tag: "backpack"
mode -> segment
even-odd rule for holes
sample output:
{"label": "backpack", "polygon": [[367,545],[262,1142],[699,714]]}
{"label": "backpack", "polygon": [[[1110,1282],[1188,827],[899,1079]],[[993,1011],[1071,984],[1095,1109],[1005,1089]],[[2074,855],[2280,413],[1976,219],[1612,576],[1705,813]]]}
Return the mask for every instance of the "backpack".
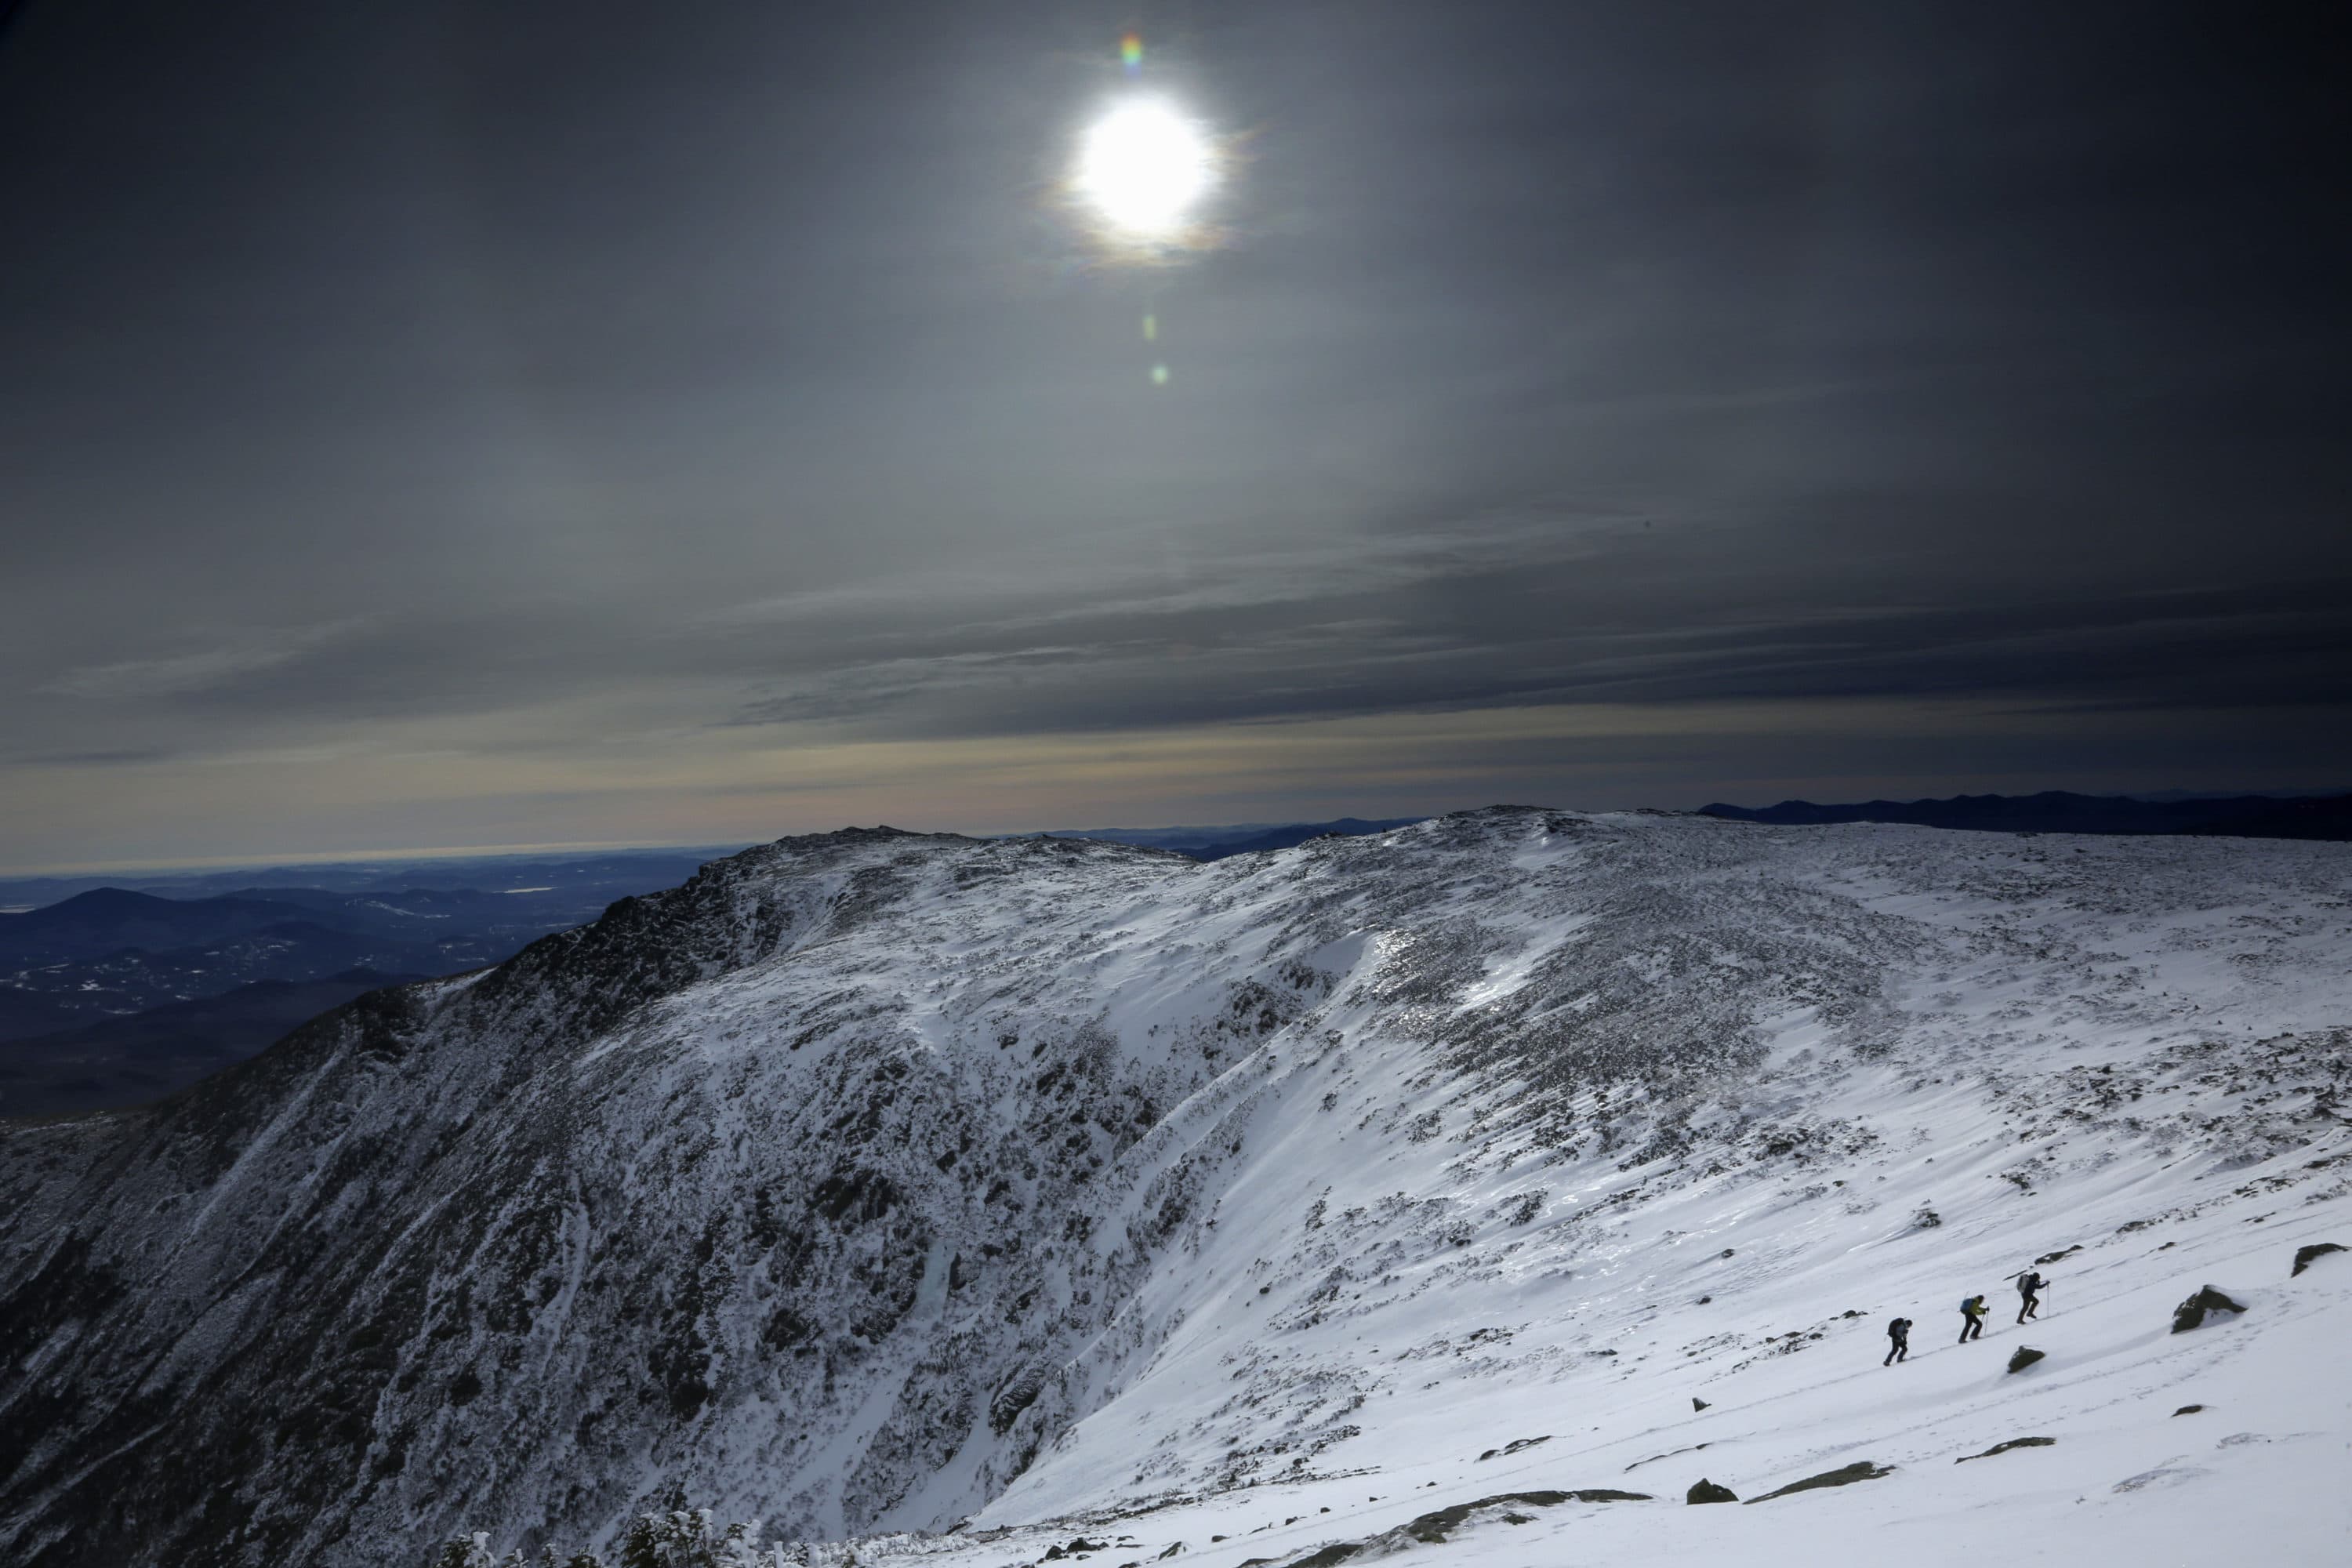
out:
{"label": "backpack", "polygon": [[2019,1288],[2021,1294],[2030,1296],[2037,1292],[2042,1284],[2042,1279],[2037,1272],[2029,1272],[2019,1279]]}

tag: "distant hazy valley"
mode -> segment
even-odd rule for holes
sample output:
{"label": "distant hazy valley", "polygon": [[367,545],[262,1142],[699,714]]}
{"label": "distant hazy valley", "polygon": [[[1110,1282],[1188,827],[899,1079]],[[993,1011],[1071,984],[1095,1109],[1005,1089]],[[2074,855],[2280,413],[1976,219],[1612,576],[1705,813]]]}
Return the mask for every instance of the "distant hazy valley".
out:
{"label": "distant hazy valley", "polygon": [[504,960],[535,938],[592,920],[617,898],[677,885],[709,857],[707,851],[654,851],[534,859],[443,860],[423,865],[297,867],[268,876],[249,871],[127,879],[128,887],[86,879],[21,879],[1,883],[0,964],[0,1117],[90,1110],[152,1099],[252,1054],[311,1016],[382,985],[474,969]]}

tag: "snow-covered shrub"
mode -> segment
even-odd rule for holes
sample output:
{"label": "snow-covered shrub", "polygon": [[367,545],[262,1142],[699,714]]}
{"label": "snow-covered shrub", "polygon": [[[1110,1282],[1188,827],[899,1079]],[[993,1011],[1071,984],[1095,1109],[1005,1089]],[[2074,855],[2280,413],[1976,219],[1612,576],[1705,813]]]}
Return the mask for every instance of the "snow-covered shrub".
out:
{"label": "snow-covered shrub", "polygon": [[431,1560],[430,1568],[606,1568],[602,1560],[593,1553],[583,1552],[560,1557],[553,1546],[544,1547],[538,1557],[527,1557],[519,1547],[501,1560],[488,1550],[487,1533],[476,1532],[469,1536],[452,1540]]}
{"label": "snow-covered shrub", "polygon": [[497,1559],[488,1549],[487,1533],[477,1532],[467,1536],[451,1540],[443,1546],[430,1561],[429,1568],[498,1568]]}
{"label": "snow-covered shrub", "polygon": [[[625,1530],[610,1568],[797,1568],[803,1560],[798,1550],[784,1543],[762,1546],[762,1521],[756,1520],[719,1527],[711,1510],[677,1507],[639,1516]],[[487,1533],[476,1532],[447,1542],[430,1561],[429,1568],[609,1568],[604,1558],[588,1551],[563,1556],[550,1545],[533,1559],[518,1548],[502,1560],[490,1551]]]}

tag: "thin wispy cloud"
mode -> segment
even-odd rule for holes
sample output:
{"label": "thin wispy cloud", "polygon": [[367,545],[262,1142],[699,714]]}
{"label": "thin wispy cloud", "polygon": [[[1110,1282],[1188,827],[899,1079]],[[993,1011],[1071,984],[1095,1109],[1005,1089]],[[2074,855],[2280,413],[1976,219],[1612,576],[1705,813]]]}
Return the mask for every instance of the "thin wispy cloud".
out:
{"label": "thin wispy cloud", "polygon": [[247,677],[290,663],[352,626],[350,622],[240,636],[218,645],[177,654],[81,666],[67,670],[37,689],[44,693],[101,701],[123,701],[176,696],[229,687]]}
{"label": "thin wispy cloud", "polygon": [[[1186,52],[1217,122],[1249,132],[1218,214],[1228,243],[1152,275],[1097,267],[1047,204],[1107,45],[1069,9],[1014,3],[910,56],[929,13],[684,4],[653,37],[622,6],[343,8],[259,47],[133,0],[125,11],[61,7],[0,57],[0,208],[29,240],[0,247],[0,860],[103,859],[133,822],[178,857],[300,832],[303,845],[740,837],[890,813],[939,826],[1017,826],[1021,788],[1040,792],[1026,824],[1402,814],[1497,797],[1681,806],[1756,794],[2330,784],[2352,778],[2352,374],[2344,153],[2323,135],[2341,88],[2281,22],[1994,6],[1957,29],[1903,8],[1360,6],[1203,5]],[[545,37],[565,38],[563,70],[522,69]]]}

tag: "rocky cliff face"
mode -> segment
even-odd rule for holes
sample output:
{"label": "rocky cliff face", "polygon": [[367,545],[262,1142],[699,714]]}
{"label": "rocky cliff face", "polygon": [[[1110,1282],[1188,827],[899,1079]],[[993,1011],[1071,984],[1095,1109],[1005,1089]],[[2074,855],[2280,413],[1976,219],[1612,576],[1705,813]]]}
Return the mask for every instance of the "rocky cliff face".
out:
{"label": "rocky cliff face", "polygon": [[[1973,1074],[1996,1116],[2065,1120],[2106,1094],[2105,1134],[2243,1162],[2301,1147],[2345,1056],[2307,1040],[2186,1117],[2142,1119],[2052,1030],[2145,1036],[2130,1072],[2147,1093],[2217,1066],[2182,1009],[2254,991],[2298,1019],[2341,1000],[2310,968],[2326,959],[2279,902],[2343,898],[2342,856],[2278,845],[2252,870],[2210,845],[1955,840],[1908,829],[1779,830],[1685,818],[1496,810],[1208,866],[1117,845],[846,832],[749,851],[476,976],[378,994],[322,1018],[257,1059],[151,1110],[0,1131],[0,1552],[27,1565],[398,1563],[461,1526],[520,1545],[594,1541],[664,1484],[793,1536],[933,1528],[1028,1495],[1042,1508],[1226,1489],[1338,1463],[1383,1384],[1334,1331],[1392,1304],[1548,1279],[1619,1215],[1661,1194],[1780,1181],[1882,1154],[1912,1133],[1852,1089]],[[1132,1437],[1088,1439],[1185,1357],[1216,1365],[1143,1409]],[[2020,1152],[2008,1191],[2054,1179],[2063,1161]]]}

